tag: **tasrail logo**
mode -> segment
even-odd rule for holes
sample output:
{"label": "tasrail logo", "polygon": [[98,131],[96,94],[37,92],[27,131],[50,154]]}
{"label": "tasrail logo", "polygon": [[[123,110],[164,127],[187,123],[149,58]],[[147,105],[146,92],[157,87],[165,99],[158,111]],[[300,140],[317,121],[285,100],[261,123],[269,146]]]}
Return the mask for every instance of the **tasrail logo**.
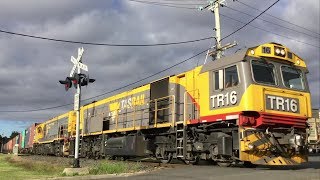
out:
{"label": "tasrail logo", "polygon": [[144,94],[140,94],[142,95],[135,96],[120,100],[120,101],[112,103],[109,104],[109,111],[110,109],[109,116],[110,116],[112,120],[114,120],[118,113],[119,111],[120,113],[122,109],[123,110],[129,108],[134,108],[132,107],[144,105],[145,101],[145,96]]}
{"label": "tasrail logo", "polygon": [[144,103],[144,99],[145,95],[144,94],[140,94],[142,95],[132,97],[125,99],[121,100],[120,105],[121,103],[121,109],[130,108],[135,107],[133,106],[143,105]]}

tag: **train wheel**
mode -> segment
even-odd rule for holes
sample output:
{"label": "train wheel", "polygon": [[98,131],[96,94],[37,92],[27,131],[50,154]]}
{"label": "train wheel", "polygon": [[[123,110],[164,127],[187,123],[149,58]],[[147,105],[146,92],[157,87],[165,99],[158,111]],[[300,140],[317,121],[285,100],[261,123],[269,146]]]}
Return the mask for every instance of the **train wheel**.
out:
{"label": "train wheel", "polygon": [[163,164],[166,164],[171,162],[172,158],[172,153],[166,153],[165,157],[162,158],[161,161]]}
{"label": "train wheel", "polygon": [[156,158],[162,162],[164,164],[170,163],[173,157],[172,153],[165,151],[165,148],[159,146],[156,148],[156,152],[155,154]]}
{"label": "train wheel", "polygon": [[184,163],[188,165],[195,165],[199,163],[199,158],[197,157],[193,160],[183,160]]}
{"label": "train wheel", "polygon": [[231,162],[219,162],[218,160],[217,164],[218,166],[223,167],[230,167],[231,166]]}

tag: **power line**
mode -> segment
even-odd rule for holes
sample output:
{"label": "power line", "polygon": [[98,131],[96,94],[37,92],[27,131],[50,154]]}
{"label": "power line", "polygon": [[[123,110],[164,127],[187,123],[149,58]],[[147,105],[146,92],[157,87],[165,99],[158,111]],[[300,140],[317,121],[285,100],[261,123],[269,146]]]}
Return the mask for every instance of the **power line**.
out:
{"label": "power line", "polygon": [[271,5],[263,11],[258,15],[248,22],[246,23],[235,31],[233,32],[221,39],[221,41],[226,38],[229,37],[242,29],[246,26],[248,25],[263,14],[277,3],[281,0],[278,0],[276,1]]}
{"label": "power line", "polygon": [[[271,17],[276,18],[276,19],[287,23],[298,27],[300,28],[316,34],[319,35],[320,35],[320,33],[315,32],[299,25],[295,24],[291,22],[280,18],[271,14],[267,14],[267,13],[265,14]],[[236,2],[240,2],[239,3],[244,5],[257,11],[261,12],[261,10],[252,6],[249,5],[238,0],[236,0]]]}
{"label": "power line", "polygon": [[[307,45],[308,45],[319,48],[318,46],[304,42],[305,41],[301,41],[290,37],[275,33],[271,31],[269,31],[259,27],[251,25],[248,25],[255,28],[269,33],[278,36],[292,40],[293,40],[300,43]],[[233,18],[226,15],[223,15],[221,12],[220,14],[225,17],[226,17],[235,21],[237,21],[241,23],[246,23]],[[191,10],[189,9],[197,9],[195,8],[190,8],[180,7],[179,8],[187,9]],[[280,19],[276,17],[269,14],[266,14],[265,12],[265,14],[273,17],[278,19]],[[162,6],[164,5],[158,4],[156,5]],[[257,9],[260,13],[262,11],[258,9]],[[242,2],[238,1],[236,1],[240,3]],[[301,27],[297,25],[296,25],[296,26]],[[140,2],[143,3],[145,2]],[[283,21],[285,21],[284,19]],[[289,21],[288,23],[290,23]],[[294,25],[296,24],[292,24]]]}
{"label": "power line", "polygon": [[[143,81],[150,78],[155,76],[172,68],[177,66],[194,58],[202,54],[208,50],[211,48],[209,48],[205,50],[198,53],[197,54],[190,57],[171,66],[158,72],[141,79],[134,82],[118,88],[112,90],[95,96],[82,100],[83,101],[89,100],[92,99],[109,94],[116,91],[120,90],[135,84]],[[0,111],[1,112],[14,112],[18,113],[31,112],[47,110],[52,109],[58,108],[66,106],[73,105],[73,103],[69,103],[67,104],[56,106],[44,108],[35,109],[25,110],[6,110]]]}
{"label": "power line", "polygon": [[140,3],[145,4],[160,6],[175,8],[182,9],[187,9],[194,10],[198,8],[187,7],[172,5],[167,4],[163,3],[151,2],[146,1],[134,0],[128,0],[128,1]]}
{"label": "power line", "polygon": [[174,45],[183,44],[197,42],[206,40],[211,39],[214,37],[207,37],[199,39],[184,41],[174,42],[164,43],[146,44],[120,44],[102,43],[87,42],[77,41],[67,40],[51,38],[47,37],[38,36],[26,34],[14,32],[2,30],[0,28],[0,33],[4,33],[13,35],[20,36],[37,39],[52,41],[59,42],[76,44],[87,45],[105,46],[122,47],[141,47],[160,46]]}
{"label": "power line", "polygon": [[[143,3],[157,4],[168,5],[182,5],[186,6],[191,5],[204,5],[200,3],[201,2],[195,3],[188,3],[182,2],[184,3],[170,2],[170,1],[168,2],[154,1],[138,0],[127,0],[129,1]],[[181,2],[183,1],[178,1]]]}
{"label": "power line", "polygon": [[[320,47],[312,44],[310,44],[306,42],[295,39],[284,35],[278,34],[268,30],[252,25],[248,25],[250,26],[257,29],[267,32],[271,34],[275,34],[274,35],[289,39],[303,44],[311,46],[318,48],[320,48]],[[243,22],[234,18],[231,17],[223,14],[221,13],[219,14],[222,16],[230,19],[244,24],[246,22]]]}
{"label": "power line", "polygon": [[31,112],[42,111],[47,110],[54,109],[67,106],[72,105],[74,104],[72,103],[68,103],[70,104],[58,105],[60,106],[55,106],[44,108],[35,109],[25,110],[3,110],[3,111],[1,110],[0,112],[7,112],[5,113],[14,112],[22,112],[20,113],[27,112]]}
{"label": "power line", "polygon": [[[261,18],[257,18],[265,22],[267,22],[274,25],[284,28],[289,30],[294,31],[298,33],[300,33],[308,36],[311,37],[319,39],[320,37],[314,36],[311,35],[297,30],[295,30],[291,28],[289,28],[285,26],[275,23],[271,21],[265,20]],[[254,17],[255,16],[248,13],[238,10],[228,6],[225,6],[225,7],[234,11],[239,12],[248,16]]]}

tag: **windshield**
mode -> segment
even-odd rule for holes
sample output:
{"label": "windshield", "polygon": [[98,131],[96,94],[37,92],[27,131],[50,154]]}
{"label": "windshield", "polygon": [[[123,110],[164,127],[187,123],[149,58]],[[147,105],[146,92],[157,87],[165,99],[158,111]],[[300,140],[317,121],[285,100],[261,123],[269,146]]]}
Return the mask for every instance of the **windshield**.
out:
{"label": "windshield", "polygon": [[276,85],[274,73],[274,69],[275,69],[273,64],[267,62],[263,60],[256,61],[258,60],[253,60],[252,63],[252,67],[253,77],[255,81],[255,82],[260,83],[274,85]]}
{"label": "windshield", "polygon": [[286,66],[282,66],[281,68],[284,85],[289,88],[294,89],[302,90],[304,89],[303,78],[301,70],[291,67]]}

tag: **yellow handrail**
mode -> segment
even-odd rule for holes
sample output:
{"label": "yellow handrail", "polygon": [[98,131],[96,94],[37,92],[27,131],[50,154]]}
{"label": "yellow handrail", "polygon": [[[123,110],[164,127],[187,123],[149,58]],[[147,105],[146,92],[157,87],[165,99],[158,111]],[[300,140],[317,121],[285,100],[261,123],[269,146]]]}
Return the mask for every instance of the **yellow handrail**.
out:
{"label": "yellow handrail", "polygon": [[[172,124],[174,127],[175,121],[175,97],[174,95],[171,95],[163,97],[148,101],[149,104],[153,102],[155,103],[155,108],[154,110],[150,110],[149,108],[149,113],[152,112],[154,113],[154,126],[156,127],[158,123],[157,120],[158,116],[157,112],[169,109],[171,109],[172,120]],[[136,115],[140,113],[142,116],[143,114],[143,112],[147,109],[145,108],[138,110],[136,110],[136,107],[138,106],[134,106],[133,113],[126,113],[120,114],[118,113],[120,109],[117,109],[116,111],[117,113],[115,119],[116,122],[115,123],[116,126],[115,130],[118,131],[119,123],[119,119],[125,117],[132,117],[133,126],[134,130],[136,127],[136,123],[137,117]],[[158,110],[158,104],[161,100],[165,100],[163,99],[169,99],[169,102],[168,107],[160,108]],[[140,118],[138,119],[144,119],[142,118],[144,117]]]}
{"label": "yellow handrail", "polygon": [[[187,107],[188,109],[187,105],[191,105],[191,104],[195,105],[197,103],[196,100],[196,99],[199,100],[200,98],[200,96],[199,89],[194,89],[196,90],[185,91],[184,94],[184,114],[183,118],[184,116],[183,121],[184,125],[187,125]],[[187,102],[187,96],[188,92],[190,94],[191,92],[195,92],[197,93],[196,97],[195,95],[193,96],[194,102],[190,103]],[[195,114],[197,120],[199,118],[200,110],[199,108],[197,111],[198,113]]]}
{"label": "yellow handrail", "polygon": [[[174,127],[175,115],[175,97],[174,95],[171,95],[167,96],[155,99],[156,100],[152,100],[155,102],[155,108],[154,112],[155,114],[154,118],[155,116],[154,126],[157,127],[157,115],[158,111],[160,111],[164,110],[169,109],[171,108],[172,124]],[[169,103],[167,108],[162,108],[158,109],[158,103],[156,103],[160,100],[164,100],[162,99],[169,99]],[[150,102],[152,102],[151,100]],[[171,106],[173,107],[170,107]]]}

